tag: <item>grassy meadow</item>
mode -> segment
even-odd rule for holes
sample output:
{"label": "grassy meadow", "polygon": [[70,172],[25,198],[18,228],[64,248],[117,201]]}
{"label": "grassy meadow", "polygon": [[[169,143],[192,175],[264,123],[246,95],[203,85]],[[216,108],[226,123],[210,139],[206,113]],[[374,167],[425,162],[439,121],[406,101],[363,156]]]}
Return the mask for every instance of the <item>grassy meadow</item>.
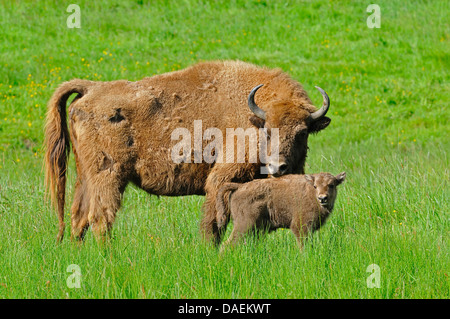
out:
{"label": "grassy meadow", "polygon": [[[0,5],[0,298],[442,298],[449,299],[449,151],[450,41],[448,15],[449,1],[376,1],[381,10],[381,27],[370,29],[365,22],[370,14],[365,8],[374,1],[127,1],[2,1]],[[57,218],[44,196],[43,175],[43,131],[47,102],[60,82],[76,78],[105,81],[121,79],[138,80],[144,77],[184,68],[201,60],[237,59],[271,67],[280,67],[301,83],[317,106],[323,99],[313,86],[318,85],[326,90],[331,99],[330,126],[318,134],[310,137],[306,172],[347,172],[347,179],[340,188],[333,215],[300,254],[290,230],[279,230],[259,240],[252,239],[222,254],[200,240],[199,227],[203,197],[195,196],[173,198],[150,196],[132,185],[128,187],[113,232],[113,239],[106,245],[99,245],[90,230],[82,247],[69,240],[70,225],[62,245],[55,245]],[[66,11],[70,3],[79,4],[81,11],[81,28],[67,28],[67,20],[71,13]],[[66,221],[68,225],[75,175],[72,154],[68,175]],[[74,263],[81,269],[81,288],[69,288],[67,268]],[[369,288],[367,267],[372,264],[379,265],[379,288]]]}

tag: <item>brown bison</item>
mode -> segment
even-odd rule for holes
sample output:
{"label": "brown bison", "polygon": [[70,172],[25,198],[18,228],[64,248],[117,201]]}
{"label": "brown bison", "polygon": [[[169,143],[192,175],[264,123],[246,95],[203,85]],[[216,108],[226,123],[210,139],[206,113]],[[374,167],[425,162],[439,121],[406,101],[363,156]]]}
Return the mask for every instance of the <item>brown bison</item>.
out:
{"label": "brown bison", "polygon": [[[121,197],[128,183],[133,183],[151,194],[170,196],[191,195],[206,195],[201,226],[204,237],[219,243],[226,224],[221,228],[217,228],[215,202],[218,189],[226,182],[244,182],[268,176],[260,173],[261,162],[197,162],[193,160],[195,151],[188,154],[188,159],[183,162],[174,161],[170,151],[175,143],[171,132],[181,127],[194,132],[193,122],[201,120],[202,129],[216,128],[225,134],[228,128],[264,128],[270,137],[270,129],[278,128],[279,135],[278,160],[266,164],[272,174],[276,176],[290,173],[303,173],[307,150],[308,133],[315,133],[327,127],[331,120],[325,116],[329,106],[329,99],[325,92],[319,88],[325,103],[318,111],[300,84],[278,69],[267,69],[239,61],[202,62],[183,70],[150,77],[134,82],[124,80],[101,82],[76,79],[63,83],[55,92],[49,102],[45,132],[46,153],[45,157],[46,183],[58,212],[59,224],[58,240],[62,240],[65,228],[64,215],[66,172],[71,141],[77,172],[77,177],[71,213],[72,236],[82,239],[89,224],[96,235],[103,235],[110,230],[121,202]],[[66,104],[71,94],[77,94],[69,106],[67,121]]]}
{"label": "brown bison", "polygon": [[243,184],[235,183],[227,183],[222,186],[217,195],[217,218],[218,228],[223,227],[228,218],[224,201],[224,193],[230,194],[228,204],[233,222],[233,231],[225,244],[236,243],[238,239],[250,231],[261,230],[265,229],[271,231],[280,228],[290,228],[296,237],[300,247],[302,249],[304,240],[311,234],[325,224],[326,220],[332,212],[337,194],[337,187],[345,180],[346,172],[334,176],[329,173],[324,173],[309,175],[286,175],[281,177],[258,180],[254,180]]}

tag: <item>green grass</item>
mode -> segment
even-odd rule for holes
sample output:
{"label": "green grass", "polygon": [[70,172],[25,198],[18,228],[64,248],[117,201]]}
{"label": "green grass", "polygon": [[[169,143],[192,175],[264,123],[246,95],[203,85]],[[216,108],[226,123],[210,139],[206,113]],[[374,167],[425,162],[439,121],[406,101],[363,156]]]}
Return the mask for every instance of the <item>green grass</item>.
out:
{"label": "green grass", "polygon": [[[381,9],[381,29],[369,29],[366,25],[368,1],[276,2],[263,1],[179,2],[171,4],[164,2],[77,1],[81,8],[81,29],[67,29],[67,2],[0,2],[0,260],[0,298],[445,298],[449,298],[449,139],[450,55],[448,14],[450,5],[447,1],[377,1]],[[323,87],[331,98],[331,124],[325,131],[310,137],[306,171],[347,172],[347,179],[340,189],[333,216],[300,254],[291,231],[281,230],[226,251],[221,255],[212,247],[201,242],[198,233],[203,197],[156,198],[134,187],[127,188],[110,244],[99,247],[90,231],[82,247],[66,239],[60,246],[55,245],[57,220],[44,196],[42,162],[43,128],[47,101],[59,83],[74,78],[86,78],[95,80],[138,79],[155,74],[181,69],[201,60],[238,59],[272,67],[280,67],[302,83],[316,104],[322,103],[314,84]],[[78,264],[82,271],[81,289],[67,288],[67,266]],[[368,266],[374,263],[380,267],[380,288],[367,289]],[[72,155],[67,192],[70,205],[75,175]]]}

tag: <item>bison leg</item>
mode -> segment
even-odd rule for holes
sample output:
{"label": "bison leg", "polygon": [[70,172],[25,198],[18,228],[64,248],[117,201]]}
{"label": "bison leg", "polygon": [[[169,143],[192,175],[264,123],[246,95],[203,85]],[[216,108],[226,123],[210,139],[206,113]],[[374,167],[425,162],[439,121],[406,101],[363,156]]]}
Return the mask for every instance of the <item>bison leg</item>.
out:
{"label": "bison leg", "polygon": [[75,192],[74,199],[71,210],[71,223],[72,225],[71,238],[76,240],[83,241],[85,233],[89,225],[88,221],[89,205],[89,195],[86,189],[85,183],[79,178],[76,183],[75,188]]}
{"label": "bison leg", "polygon": [[[216,192],[213,192],[206,195],[205,201],[202,208],[203,212],[203,217],[200,225],[202,234],[204,239],[208,241],[213,241],[215,245],[219,245],[221,240],[222,235],[218,227],[216,219]],[[226,228],[226,222],[225,225]]]}
{"label": "bison leg", "polygon": [[[226,213],[223,220],[221,222],[219,227],[216,217],[217,217],[216,203],[217,197],[217,192],[213,191],[207,193],[202,209],[203,209],[203,217],[201,223],[201,232],[204,239],[208,241],[212,241],[216,246],[219,246],[226,231],[230,218],[229,213]],[[224,200],[227,204],[228,200],[228,196],[224,196]]]}
{"label": "bison leg", "polygon": [[110,235],[110,231],[115,220],[116,214],[120,207],[121,199],[126,183],[124,183],[119,179],[119,175],[115,172],[103,172],[98,174],[95,178],[91,179],[87,187],[89,194],[89,199],[88,222],[91,226],[92,230],[98,239],[104,240],[106,234]]}

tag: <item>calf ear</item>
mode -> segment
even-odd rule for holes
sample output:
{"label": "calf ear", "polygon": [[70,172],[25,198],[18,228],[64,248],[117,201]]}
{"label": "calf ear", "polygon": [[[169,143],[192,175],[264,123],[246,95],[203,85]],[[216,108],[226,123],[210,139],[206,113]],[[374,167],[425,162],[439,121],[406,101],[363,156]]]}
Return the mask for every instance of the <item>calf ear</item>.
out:
{"label": "calf ear", "polygon": [[314,185],[314,177],[311,175],[304,174],[306,175],[304,175],[306,180],[306,181],[313,185]]}
{"label": "calf ear", "polygon": [[311,123],[308,129],[308,132],[311,133],[316,133],[322,130],[328,126],[330,124],[331,120],[331,119],[325,116],[319,119],[318,119]]}
{"label": "calf ear", "polygon": [[336,176],[337,184],[338,185],[340,184],[345,180],[346,176],[346,172],[343,172],[341,173]]}
{"label": "calf ear", "polygon": [[254,115],[251,115],[249,118],[249,120],[252,124],[258,128],[263,128],[265,124],[265,120],[262,119]]}

